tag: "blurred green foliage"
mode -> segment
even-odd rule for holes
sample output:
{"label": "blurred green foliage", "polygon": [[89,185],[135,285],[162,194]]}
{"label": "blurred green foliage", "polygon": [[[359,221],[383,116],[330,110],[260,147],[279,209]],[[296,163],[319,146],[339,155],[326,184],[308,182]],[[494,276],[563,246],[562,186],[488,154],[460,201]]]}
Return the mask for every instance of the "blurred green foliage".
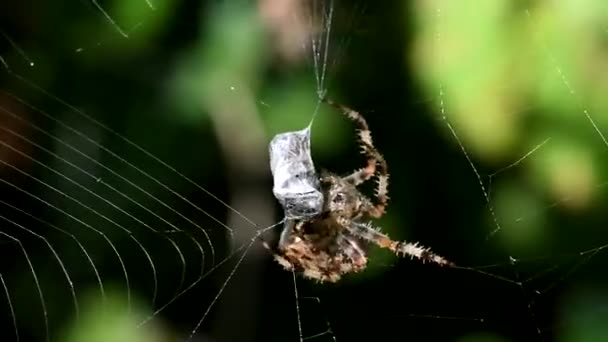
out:
{"label": "blurred green foliage", "polygon": [[[491,205],[503,227],[497,236],[511,252],[537,255],[539,250],[553,251],[559,243],[558,230],[566,227],[557,220],[551,207],[562,207],[583,216],[605,201],[601,186],[608,167],[606,134],[608,125],[608,76],[608,51],[606,25],[608,19],[607,2],[598,0],[578,1],[420,1],[415,4],[416,36],[409,60],[427,94],[435,95],[436,113],[444,111],[467,149],[476,159],[498,170],[531,153],[519,163],[509,166],[506,171],[521,174],[519,178],[497,176],[491,178]],[[570,301],[561,303],[563,312],[568,312],[565,330],[557,332],[559,341],[599,341],[608,339],[603,319],[589,319],[604,304],[595,300],[589,300],[590,293],[582,290],[575,295],[578,305]],[[581,235],[594,234],[595,226],[582,224],[575,229]],[[438,107],[441,100],[445,108]],[[575,238],[567,235],[566,240]]]}
{"label": "blurred green foliage", "polygon": [[568,1],[528,2],[494,1],[479,3],[475,1],[439,1],[419,3],[416,7],[417,35],[412,56],[413,66],[428,93],[437,96],[442,86],[448,120],[454,124],[466,147],[476,156],[495,165],[506,165],[533,150],[546,139],[551,140],[520,165],[528,175],[531,185],[524,201],[534,201],[534,191],[544,191],[556,201],[568,200],[568,205],[586,207],[595,199],[595,188],[607,164],[603,159],[607,145],[600,128],[608,124],[607,103],[604,95],[608,85],[605,77],[597,77],[605,72],[608,52],[602,27],[608,18],[604,2],[591,0],[582,2]]}
{"label": "blurred green foliage", "polygon": [[97,342],[155,342],[168,341],[168,337],[160,328],[147,326],[139,329],[138,325],[147,313],[137,300],[129,312],[125,310],[124,294],[117,290],[112,290],[108,291],[104,302],[97,293],[90,293],[83,302],[81,306],[82,310],[80,319],[72,325],[62,335],[59,340],[65,342],[80,342],[84,341]]}

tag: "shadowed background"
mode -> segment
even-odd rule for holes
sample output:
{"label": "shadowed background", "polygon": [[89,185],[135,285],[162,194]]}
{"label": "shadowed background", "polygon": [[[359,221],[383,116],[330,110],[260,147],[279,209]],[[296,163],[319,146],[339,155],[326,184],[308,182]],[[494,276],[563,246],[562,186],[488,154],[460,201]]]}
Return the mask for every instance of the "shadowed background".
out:
{"label": "shadowed background", "polygon": [[[13,316],[22,340],[45,340],[44,323],[38,291],[20,241],[42,286],[53,341],[148,341],[183,340],[208,310],[195,341],[298,341],[298,323],[292,275],[275,264],[257,241],[232,275],[241,254],[230,255],[230,248],[246,246],[257,231],[282,219],[273,195],[266,146],[274,134],[307,126],[318,98],[309,35],[328,31],[310,23],[329,11],[329,2],[272,1],[122,1],[50,3],[32,0],[0,6],[0,54],[3,68],[0,89],[1,191],[0,268],[15,314],[2,296],[2,340],[14,340]],[[608,125],[606,90],[608,12],[601,1],[456,1],[335,2],[327,67],[328,96],[363,113],[391,172],[389,213],[376,223],[393,238],[419,242],[465,268],[445,269],[396,258],[386,251],[372,250],[369,269],[332,286],[298,280],[300,319],[304,337],[327,331],[327,321],[338,341],[371,340],[519,341],[524,340],[597,341],[606,338],[606,283],[605,176],[608,147],[602,133]],[[351,124],[330,108],[323,108],[314,123],[312,145],[315,166],[345,174],[362,165]],[[72,239],[49,226],[64,228],[85,245],[99,269],[108,297],[102,311],[95,275]],[[69,286],[48,246],[30,232],[42,235],[58,251],[75,284],[81,314],[76,322]],[[188,285],[219,263],[219,267],[138,331],[134,326]],[[122,266],[101,236],[67,214],[103,232],[114,242],[129,275],[133,316],[126,314],[127,296]],[[25,138],[90,172],[85,175],[20,137]],[[160,200],[156,201],[129,186],[115,174],[131,179]],[[65,193],[103,214],[105,219],[60,194]],[[167,164],[162,164],[119,136],[127,138]],[[151,175],[157,182],[135,171],[125,161]],[[31,195],[62,208],[60,213]],[[159,278],[154,287],[150,258]],[[218,289],[224,289],[219,301],[211,306]],[[148,260],[131,236],[150,253]],[[74,145],[86,158],[60,142]],[[276,241],[275,234],[264,234],[265,240]],[[317,340],[332,340],[328,332]],[[114,207],[91,193],[109,199]],[[136,203],[149,207],[156,217]],[[220,200],[239,211],[230,211]]]}

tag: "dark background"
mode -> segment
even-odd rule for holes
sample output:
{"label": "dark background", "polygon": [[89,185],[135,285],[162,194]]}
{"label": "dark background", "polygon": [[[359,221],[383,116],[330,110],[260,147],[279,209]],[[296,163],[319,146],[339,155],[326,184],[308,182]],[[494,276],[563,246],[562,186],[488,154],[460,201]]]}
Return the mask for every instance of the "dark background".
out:
{"label": "dark background", "polygon": [[[452,270],[397,258],[384,251],[371,250],[369,270],[329,285],[297,279],[298,306],[291,273],[282,270],[262,247],[256,232],[281,219],[272,191],[265,146],[275,133],[305,127],[316,102],[314,71],[309,48],[297,47],[292,58],[280,44],[280,37],[296,31],[298,21],[268,15],[288,2],[194,1],[142,3],[99,2],[118,26],[112,25],[94,3],[83,1],[48,3],[34,0],[0,6],[0,55],[4,59],[0,89],[1,161],[0,273],[7,289],[1,300],[2,340],[15,341],[14,319],[21,340],[45,340],[45,326],[35,274],[47,309],[51,340],[82,341],[184,340],[205,314],[196,341],[298,341],[298,322],[304,338],[326,332],[313,340],[364,341],[436,340],[451,341],[598,341],[606,337],[605,243],[603,171],[607,148],[584,114],[596,115],[600,132],[604,126],[600,85],[583,75],[602,75],[606,35],[588,19],[589,31],[571,28],[583,15],[565,8],[529,5],[498,10],[457,1],[460,5],[419,2],[335,2],[327,77],[328,95],[361,112],[369,122],[377,146],[388,160],[391,176],[389,213],[376,223],[394,238],[418,242],[460,265]],[[362,165],[350,123],[325,107],[312,128],[315,165],[344,174]],[[491,59],[474,48],[477,37],[496,23],[511,37],[489,47]],[[549,136],[550,154],[536,153],[492,178],[488,176],[519,159]],[[56,251],[74,283],[81,315],[76,322],[70,288],[52,250]],[[103,306],[96,275],[75,240],[80,241],[98,269],[107,297]],[[528,41],[529,36],[541,36],[547,27],[572,32],[569,36]],[[463,152],[441,116],[441,100],[467,153]],[[502,135],[501,121],[515,143],[494,145],[493,137]],[[122,261],[129,279],[133,316],[126,315],[127,293]],[[485,76],[489,69],[501,75],[490,85],[471,81]],[[316,16],[330,8],[326,1],[309,4]],[[136,324],[160,307],[155,319],[137,331]],[[438,47],[442,67],[420,41]],[[465,27],[479,16],[487,20],[469,34]],[[470,126],[500,112],[487,126]],[[278,229],[261,236],[274,243]],[[449,38],[462,27],[462,42]],[[467,156],[483,179],[482,188]],[[158,284],[154,287],[154,274],[144,249],[152,261]],[[448,13],[436,17],[434,5]],[[511,57],[507,69],[497,65]],[[538,18],[525,21],[529,10]],[[519,120],[512,130],[506,120]],[[197,283],[173,301],[177,293]],[[567,83],[559,71],[573,78]],[[241,217],[220,201],[237,209]]]}

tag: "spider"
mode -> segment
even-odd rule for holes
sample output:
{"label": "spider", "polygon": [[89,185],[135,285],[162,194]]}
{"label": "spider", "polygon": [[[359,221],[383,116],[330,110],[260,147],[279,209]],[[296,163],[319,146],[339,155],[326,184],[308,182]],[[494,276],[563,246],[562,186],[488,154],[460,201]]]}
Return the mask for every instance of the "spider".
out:
{"label": "spider", "polygon": [[[293,271],[320,282],[337,282],[345,274],[362,271],[367,265],[367,247],[370,243],[390,250],[397,255],[414,257],[422,260],[450,266],[454,264],[415,243],[402,242],[393,240],[363,220],[371,218],[379,218],[384,215],[388,201],[388,180],[389,176],[386,161],[373,145],[371,134],[367,122],[359,112],[325,98],[324,102],[334,107],[356,124],[358,142],[367,161],[365,166],[343,177],[329,171],[322,171],[319,177],[319,186],[323,199],[319,214],[287,220],[277,247],[272,249],[267,243],[263,243],[273,254],[275,260],[287,270]],[[376,176],[377,181],[374,202],[363,194],[356,187]]]}

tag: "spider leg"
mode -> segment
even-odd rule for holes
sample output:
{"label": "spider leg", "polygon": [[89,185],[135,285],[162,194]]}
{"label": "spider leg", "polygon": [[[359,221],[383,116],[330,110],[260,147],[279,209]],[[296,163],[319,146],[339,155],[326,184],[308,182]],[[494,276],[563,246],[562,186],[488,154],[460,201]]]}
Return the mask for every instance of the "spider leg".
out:
{"label": "spider leg", "polygon": [[281,232],[280,237],[278,244],[278,249],[284,249],[287,245],[289,243],[289,239],[293,232],[293,230],[295,226],[295,220],[291,219],[285,219],[285,222],[283,228]]}
{"label": "spider leg", "polygon": [[296,224],[295,220],[291,219],[285,219],[283,229],[281,232],[279,241],[276,246],[271,246],[265,239],[261,238],[262,243],[263,247],[267,249],[272,255],[275,260],[283,267],[288,270],[294,270],[294,266],[288,259],[283,256],[283,251],[289,243],[289,239],[292,235]]}
{"label": "spider leg", "polygon": [[357,236],[367,241],[374,243],[380,247],[389,249],[394,253],[401,256],[409,255],[410,257],[419,259],[424,262],[432,262],[441,265],[454,266],[453,263],[438,255],[433,253],[430,249],[418,245],[418,243],[410,243],[403,241],[394,241],[389,237],[370,226],[362,223],[353,222],[349,225],[345,225],[348,231]]}
{"label": "spider leg", "polygon": [[282,266],[287,270],[291,271],[294,270],[294,265],[284,257],[279,248],[270,246],[267,242],[263,240],[262,243],[265,248],[270,251],[270,252],[275,260]]}
{"label": "spider leg", "polygon": [[365,211],[371,216],[377,218],[383,215],[388,201],[388,181],[389,177],[387,164],[382,154],[375,148],[369,127],[364,117],[358,112],[343,105],[334,102],[327,98],[323,98],[325,102],[341,111],[347,117],[353,121],[358,127],[357,134],[362,152],[367,158],[367,164],[365,167],[355,171],[343,179],[357,186],[370,178],[377,173],[377,181],[376,194],[377,202],[366,206]]}
{"label": "spider leg", "polygon": [[323,100],[328,104],[341,111],[344,115],[355,123],[358,126],[357,135],[362,151],[361,152],[367,156],[367,165],[363,168],[357,170],[343,178],[357,186],[360,184],[371,178],[374,174],[376,170],[376,159],[374,153],[373,154],[374,149],[370,131],[366,121],[359,113],[343,105],[336,103],[330,99],[324,98]]}

